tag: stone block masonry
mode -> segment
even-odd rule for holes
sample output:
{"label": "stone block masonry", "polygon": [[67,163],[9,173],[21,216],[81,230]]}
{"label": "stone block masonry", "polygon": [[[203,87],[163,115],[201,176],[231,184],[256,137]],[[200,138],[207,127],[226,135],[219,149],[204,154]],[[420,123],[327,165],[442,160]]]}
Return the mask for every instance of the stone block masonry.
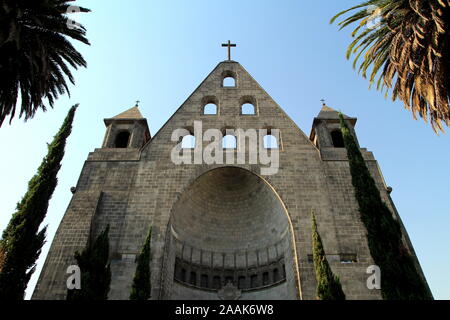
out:
{"label": "stone block masonry", "polygon": [[[326,253],[331,256],[330,267],[339,276],[347,299],[381,299],[380,290],[368,290],[366,268],[373,264],[368,247],[365,228],[360,220],[346,154],[335,132],[338,127],[338,112],[325,106],[314,120],[310,136],[306,136],[289,117],[239,63],[225,60],[215,68],[152,138],[146,122],[136,107],[105,121],[107,128],[103,145],[90,154],[82,170],[75,192],[56,234],[32,299],[66,299],[66,267],[74,263],[73,254],[84,247],[89,236],[96,236],[108,223],[111,227],[110,240],[112,278],[109,299],[128,299],[136,265],[134,259],[141,249],[148,231],[152,227],[151,251],[152,299],[220,299],[220,289],[230,283],[242,299],[316,299],[316,285],[313,264],[308,257],[312,254],[311,211],[314,210]],[[173,130],[184,129],[191,133],[195,121],[201,121],[203,130],[214,129],[278,129],[279,170],[275,175],[261,176],[261,164],[186,164],[176,165],[171,160],[171,152],[178,142],[171,141]],[[376,160],[371,152],[361,149],[385,202],[396,212]],[[254,114],[242,114],[241,106],[246,103],[254,104]],[[204,115],[204,105],[216,103],[216,114]],[[235,87],[223,87],[224,77],[234,77]],[[345,117],[355,137],[356,118]],[[415,252],[403,228],[405,242],[410,251]]]}

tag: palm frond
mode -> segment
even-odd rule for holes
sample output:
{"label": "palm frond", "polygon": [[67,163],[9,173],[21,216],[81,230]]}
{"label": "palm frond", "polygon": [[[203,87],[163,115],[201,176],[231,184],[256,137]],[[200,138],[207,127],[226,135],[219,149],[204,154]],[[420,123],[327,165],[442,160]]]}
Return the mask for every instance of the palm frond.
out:
{"label": "palm frond", "polygon": [[[86,62],[82,56],[73,46],[69,40],[74,40],[89,45],[89,41],[86,37],[86,29],[79,24],[75,29],[68,22],[70,14],[69,9],[74,0],[3,0],[0,6],[0,75],[0,127],[7,117],[12,121],[15,116],[17,102],[20,96],[21,102],[19,116],[27,120],[33,117],[38,110],[47,110],[48,106],[53,107],[55,101],[61,94],[70,93],[66,80],[67,78],[73,85],[74,81],[70,68],[87,67]],[[91,10],[78,6],[78,12],[88,12]]]}
{"label": "palm frond", "polygon": [[[450,126],[450,75],[450,2],[446,0],[371,0],[343,11],[334,16],[329,23],[333,23],[348,13],[354,13],[338,22],[340,29],[355,24],[355,28],[352,33],[353,40],[348,47],[347,52],[348,59],[355,55],[353,65],[365,78],[370,71],[369,81],[371,87],[376,81],[378,90],[388,89],[386,95],[390,90],[393,100],[400,99],[404,104],[405,108],[411,111],[415,120],[417,114],[426,121],[430,120],[431,125],[436,134],[444,130],[443,124]],[[368,25],[375,18],[380,22],[375,25]],[[362,56],[363,60],[359,61]]]}

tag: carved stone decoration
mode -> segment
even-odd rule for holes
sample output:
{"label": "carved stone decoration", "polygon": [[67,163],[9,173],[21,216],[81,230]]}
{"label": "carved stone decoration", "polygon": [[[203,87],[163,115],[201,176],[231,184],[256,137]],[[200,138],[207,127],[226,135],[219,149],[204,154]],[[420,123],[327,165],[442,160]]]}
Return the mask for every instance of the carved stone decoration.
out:
{"label": "carved stone decoration", "polygon": [[238,300],[241,296],[242,292],[235,286],[234,286],[232,282],[228,282],[227,284],[218,291],[218,297],[222,300]]}

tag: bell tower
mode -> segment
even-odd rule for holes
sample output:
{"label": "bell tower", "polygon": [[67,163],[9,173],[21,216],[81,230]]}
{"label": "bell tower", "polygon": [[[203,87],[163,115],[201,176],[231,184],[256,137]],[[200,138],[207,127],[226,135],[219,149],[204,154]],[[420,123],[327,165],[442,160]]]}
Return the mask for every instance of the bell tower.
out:
{"label": "bell tower", "polygon": [[151,139],[151,137],[147,122],[140,112],[138,106],[136,106],[112,118],[103,119],[107,128],[102,148],[119,149],[140,148]]}
{"label": "bell tower", "polygon": [[[345,148],[340,126],[339,112],[329,107],[323,102],[323,106],[318,116],[314,118],[313,124],[310,136],[310,139],[314,144],[318,148],[322,151],[337,151],[340,149]],[[344,114],[344,118],[358,145],[357,137],[354,129],[357,119],[348,116]]]}

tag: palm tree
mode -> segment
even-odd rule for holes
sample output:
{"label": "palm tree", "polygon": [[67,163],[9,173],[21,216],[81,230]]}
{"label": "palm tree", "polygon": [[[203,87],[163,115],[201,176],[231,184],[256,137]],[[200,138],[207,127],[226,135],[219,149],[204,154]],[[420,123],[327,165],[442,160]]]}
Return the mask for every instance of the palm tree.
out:
{"label": "palm tree", "polygon": [[20,117],[24,116],[26,120],[32,118],[38,109],[46,110],[45,98],[51,107],[59,95],[69,91],[65,78],[67,76],[72,84],[74,80],[68,65],[76,69],[80,66],[86,67],[86,62],[80,53],[73,47],[68,38],[90,45],[85,36],[86,32],[85,28],[69,19],[67,14],[73,11],[84,12],[89,12],[87,8],[73,7],[69,4],[75,0],[2,0],[0,6],[0,127],[8,115],[11,122],[15,115],[17,101],[20,93],[21,102]]}
{"label": "palm tree", "polygon": [[418,115],[426,121],[430,118],[432,127],[435,132],[444,131],[443,124],[450,125],[450,110],[449,106],[450,90],[450,2],[446,0],[370,0],[341,12],[331,19],[331,23],[346,13],[356,10],[352,15],[339,22],[341,29],[359,21],[352,34],[354,40],[349,46],[347,52],[347,58],[354,54],[355,58],[353,67],[356,68],[360,56],[365,57],[359,66],[359,70],[365,78],[370,71],[369,81],[371,85],[377,80],[377,89],[386,89],[386,96],[392,88],[392,98],[394,102],[398,97],[404,104],[406,109],[411,110],[414,118]]}

